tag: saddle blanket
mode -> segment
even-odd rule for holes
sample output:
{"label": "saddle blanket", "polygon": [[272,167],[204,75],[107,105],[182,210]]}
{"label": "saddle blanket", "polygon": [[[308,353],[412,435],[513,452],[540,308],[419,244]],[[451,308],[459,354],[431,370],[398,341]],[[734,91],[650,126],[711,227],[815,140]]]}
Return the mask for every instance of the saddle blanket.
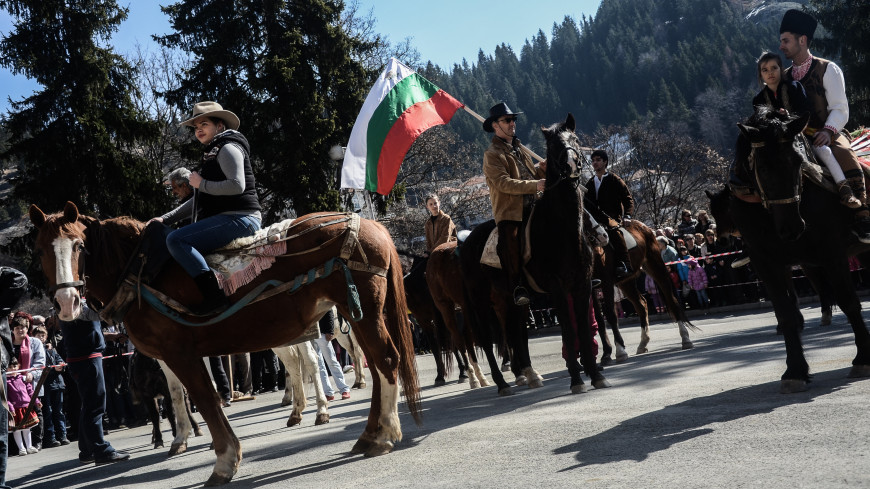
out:
{"label": "saddle blanket", "polygon": [[[253,281],[258,275],[272,266],[277,257],[286,253],[286,242],[280,240],[295,220],[289,219],[272,225],[258,231],[253,235],[235,239],[227,245],[206,256],[206,261],[214,272],[221,287],[227,295],[231,295],[239,288]],[[246,250],[239,254],[238,250]]]}

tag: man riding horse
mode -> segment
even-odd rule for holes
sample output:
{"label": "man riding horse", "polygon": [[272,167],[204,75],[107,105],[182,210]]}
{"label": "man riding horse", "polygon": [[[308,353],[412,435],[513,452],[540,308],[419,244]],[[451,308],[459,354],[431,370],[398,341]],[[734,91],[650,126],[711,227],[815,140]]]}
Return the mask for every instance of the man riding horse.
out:
{"label": "man riding horse", "polygon": [[595,176],[589,179],[586,185],[587,192],[586,199],[588,206],[588,210],[598,222],[605,225],[611,246],[616,254],[615,258],[616,264],[615,272],[618,280],[633,274],[628,255],[627,247],[619,225],[626,221],[630,221],[634,208],[634,200],[628,187],[621,178],[607,171],[608,159],[606,151],[602,150],[594,150],[591,157]]}
{"label": "man riding horse", "polygon": [[490,145],[484,155],[483,169],[490,192],[490,198],[499,236],[497,251],[502,267],[507,274],[510,285],[513,289],[513,299],[516,305],[524,306],[530,303],[529,291],[524,287],[521,259],[522,254],[521,235],[522,224],[528,217],[528,210],[537,193],[545,190],[546,161],[534,166],[529,152],[522,147],[519,140],[515,135],[517,116],[523,112],[512,112],[505,103],[501,102],[490,109],[490,115],[483,123],[483,129],[494,134]]}

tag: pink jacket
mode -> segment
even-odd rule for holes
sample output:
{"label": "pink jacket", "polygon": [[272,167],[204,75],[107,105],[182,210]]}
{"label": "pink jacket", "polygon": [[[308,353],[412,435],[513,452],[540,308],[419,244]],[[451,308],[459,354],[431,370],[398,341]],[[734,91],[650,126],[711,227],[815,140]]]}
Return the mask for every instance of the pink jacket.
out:
{"label": "pink jacket", "polygon": [[7,386],[7,400],[10,407],[12,409],[26,408],[30,402],[33,392],[33,386],[29,383],[24,383],[24,378],[20,375],[16,376],[10,376],[6,378]]}
{"label": "pink jacket", "polygon": [[688,280],[690,287],[694,290],[701,290],[707,287],[708,281],[707,276],[705,271],[702,267],[695,265],[693,269],[691,266],[691,261],[690,266]]}

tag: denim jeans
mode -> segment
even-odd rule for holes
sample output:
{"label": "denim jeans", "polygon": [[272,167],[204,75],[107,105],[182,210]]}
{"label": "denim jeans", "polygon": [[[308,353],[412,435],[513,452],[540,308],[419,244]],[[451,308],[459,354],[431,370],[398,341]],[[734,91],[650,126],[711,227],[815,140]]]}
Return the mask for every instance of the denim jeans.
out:
{"label": "denim jeans", "polygon": [[192,278],[210,270],[203,256],[223,246],[240,237],[253,235],[260,227],[260,222],[255,216],[221,214],[211,216],[173,231],[168,234],[166,243],[170,253]]}
{"label": "denim jeans", "polygon": [[699,302],[701,306],[705,306],[709,304],[709,300],[706,289],[700,289],[695,291]]}
{"label": "denim jeans", "polygon": [[43,398],[44,429],[43,442],[43,447],[52,441],[60,441],[66,438],[66,421],[63,408],[64,389],[50,390],[46,389]]}

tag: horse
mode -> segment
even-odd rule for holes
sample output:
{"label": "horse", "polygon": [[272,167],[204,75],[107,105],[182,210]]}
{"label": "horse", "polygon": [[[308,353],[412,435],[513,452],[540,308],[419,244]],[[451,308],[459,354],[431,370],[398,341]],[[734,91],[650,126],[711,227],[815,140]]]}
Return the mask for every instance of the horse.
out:
{"label": "horse", "polygon": [[[870,376],[870,334],[861,314],[861,305],[850,277],[847,257],[856,250],[869,248],[865,245],[859,246],[851,231],[852,213],[839,204],[839,198],[816,184],[804,182],[801,169],[808,164],[806,147],[802,140],[801,134],[808,121],[808,115],[792,117],[760,106],[749,119],[738,125],[740,132],[736,146],[735,175],[757,191],[751,195],[740,192],[733,186],[727,206],[734,223],[749,246],[753,267],[767,289],[786,347],[786,370],[781,379],[780,393],[805,392],[811,379],[800,336],[804,321],[792,283],[791,265],[798,264],[814,267],[828,279],[839,306],[848,319],[854,333],[857,353],[848,376],[854,378]],[[711,203],[721,217],[720,204]]]}
{"label": "horse", "polygon": [[292,405],[291,414],[286,423],[287,427],[291,427],[302,422],[302,413],[307,404],[304,386],[306,380],[314,384],[316,403],[318,407],[314,425],[321,425],[329,422],[328,404],[319,373],[317,354],[311,341],[305,341],[293,345],[271,348],[285,366],[285,393],[281,403],[282,406]]}
{"label": "horse", "polygon": [[[485,387],[489,384],[479,367],[474,348],[475,340],[471,327],[466,324],[461,330],[457,323],[455,309],[458,305],[463,314],[463,319],[468,315],[471,308],[465,288],[461,265],[457,248],[459,242],[451,241],[440,245],[431,251],[426,270],[426,278],[432,298],[438,310],[446,328],[450,333],[454,349],[463,364],[468,366],[470,388]],[[482,348],[488,351],[487,358],[492,355],[491,345],[483,343]],[[495,373],[498,369],[493,356],[490,365]],[[502,380],[500,390],[509,386]]]}
{"label": "horse", "polygon": [[[636,286],[636,282],[642,270],[652,277],[661,292],[667,310],[672,319],[677,323],[682,341],[682,349],[690,349],[694,347],[689,337],[688,328],[697,329],[686,317],[673,293],[668,271],[661,256],[660,247],[651,229],[638,220],[632,220],[623,225],[637,243],[628,253],[634,273],[620,279],[616,279],[614,250],[609,246],[595,248],[595,262],[593,270],[593,277],[600,279],[604,298],[601,311],[612,331],[617,344],[615,361],[620,362],[626,360],[625,343],[619,330],[617,318],[614,309],[614,284],[618,287],[633,305],[639,317],[641,326],[641,340],[637,348],[637,355],[648,352],[647,346],[650,340],[647,302]],[[605,328],[600,326],[599,331],[603,345],[602,365],[610,364],[612,347]]]}
{"label": "horse", "polygon": [[[233,302],[271,286],[276,287],[232,316],[205,325],[187,326],[146,305],[132,306],[123,317],[129,336],[139,351],[158,359],[162,359],[186,386],[212,434],[217,460],[206,486],[228,483],[237,472],[242,456],[241,446],[222,409],[201,357],[257,351],[290,343],[335,305],[345,318],[354,318],[352,325],[374,375],[371,407],[364,431],[350,451],[375,456],[389,453],[402,438],[398,409],[400,379],[407,407],[417,423],[421,422],[419,389],[398,254],[387,230],[380,223],[362,219],[357,214],[317,213],[298,218],[281,238],[288,251],[251,283],[240,287],[231,297]],[[68,202],[62,212],[46,216],[36,205],[30,206],[29,217],[38,231],[34,246],[63,321],[74,320],[81,312],[81,288],[87,288],[88,295],[105,304],[110,302],[143,229],[143,223],[124,217],[102,220],[80,214],[73,202]],[[175,263],[170,263],[154,279],[150,285],[185,305],[203,300],[191,278]],[[255,335],[244,332],[249,324],[262,324]],[[295,283],[306,285],[291,289]]]}
{"label": "horse", "polygon": [[[187,434],[179,431],[191,431],[186,426],[193,426],[194,436],[203,436],[202,430],[193,417],[190,406],[182,390],[180,396],[185,410],[177,411],[172,402],[174,398],[168,382],[158,361],[136,350],[131,357],[130,366],[130,390],[134,404],[144,404],[152,425],[152,438],[153,448],[164,447],[162,433],[160,427],[160,411],[158,405],[158,400],[164,400],[164,407],[174,437],[182,436],[185,440],[184,447],[185,449]],[[176,422],[176,418],[186,418],[189,425]],[[170,452],[170,456],[180,453],[177,448]]]}
{"label": "horse", "polygon": [[[569,113],[565,121],[541,129],[547,144],[546,187],[540,199],[536,202],[526,225],[527,244],[531,253],[525,267],[533,288],[550,293],[556,309],[561,329],[566,365],[570,375],[570,389],[572,393],[586,392],[577,357],[579,353],[583,367],[596,389],[610,386],[597,367],[594,351],[595,347],[589,321],[592,261],[592,251],[583,234],[582,201],[579,179],[580,148],[573,116]],[[532,366],[529,356],[527,330],[521,319],[529,314],[514,303],[505,276],[501,271],[479,264],[488,236],[496,225],[492,220],[476,227],[463,244],[460,254],[471,304],[475,304],[475,319],[477,331],[484,334],[488,332],[490,305],[501,323],[511,356],[511,368],[520,383],[527,382],[530,387],[542,386],[542,379]]]}
{"label": "horse", "polygon": [[[403,280],[406,294],[406,299],[409,309],[414,315],[431,348],[436,366],[435,386],[442,386],[446,384],[445,377],[451,368],[451,358],[442,342],[442,334],[447,330],[443,319],[433,300],[426,277],[426,271],[428,264],[428,257],[419,256],[401,250],[399,253],[413,260],[411,265]],[[459,367],[459,384],[468,381],[467,371],[468,367],[454,349],[454,353]]]}

